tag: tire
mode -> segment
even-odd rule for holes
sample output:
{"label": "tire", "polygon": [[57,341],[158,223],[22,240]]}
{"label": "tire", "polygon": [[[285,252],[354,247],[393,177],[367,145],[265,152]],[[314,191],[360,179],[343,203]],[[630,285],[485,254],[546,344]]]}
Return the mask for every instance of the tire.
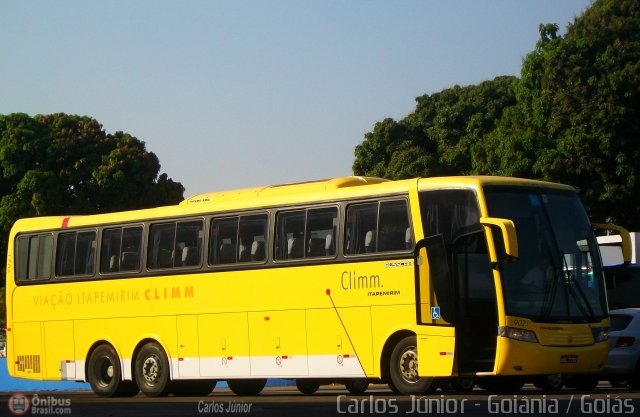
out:
{"label": "tire", "polygon": [[519,377],[510,377],[488,377],[484,378],[481,382],[479,382],[482,387],[491,392],[495,394],[503,395],[510,394],[514,394],[518,393],[524,384],[524,380]]}
{"label": "tire", "polygon": [[390,385],[392,389],[404,394],[422,394],[427,392],[435,387],[434,378],[418,377],[418,362],[416,336],[407,336],[399,341],[390,355],[389,366]]}
{"label": "tire", "polygon": [[168,395],[170,387],[170,371],[167,356],[163,348],[155,342],[151,342],[144,345],[140,350],[135,360],[135,378],[141,391],[148,397],[158,397]]}
{"label": "tire", "polygon": [[228,380],[228,385],[232,392],[237,395],[246,396],[258,395],[266,385],[266,379],[236,379],[234,380]]}
{"label": "tire", "polygon": [[590,391],[595,390],[599,382],[599,377],[592,375],[577,375],[574,380],[572,384],[573,388],[582,391]]}
{"label": "tire", "polygon": [[170,388],[171,393],[175,396],[206,396],[212,392],[216,385],[217,381],[215,380],[175,380],[171,381]]}
{"label": "tire", "polygon": [[345,381],[345,386],[348,391],[353,394],[361,394],[365,392],[369,386],[369,381],[365,378],[353,378]]}
{"label": "tire", "polygon": [[453,380],[451,384],[453,389],[458,392],[472,392],[475,386],[475,382],[474,378],[468,377],[458,377]]}
{"label": "tire", "polygon": [[302,393],[306,395],[310,395],[315,393],[320,387],[320,382],[316,380],[312,379],[296,379],[296,385],[297,389]]}
{"label": "tire", "polygon": [[562,374],[552,374],[548,375],[538,376],[534,381],[534,385],[539,388],[548,391],[558,391],[562,389],[564,385],[564,378]]}
{"label": "tire", "polygon": [[609,381],[610,385],[615,388],[625,388],[629,387],[630,383],[630,382],[628,378],[624,376],[619,376],[621,377],[612,377]]}
{"label": "tire", "polygon": [[99,396],[105,397],[126,396],[132,396],[137,394],[139,390],[134,381],[122,381],[121,364],[116,351],[111,345],[104,344],[97,347],[92,353],[89,359],[87,369],[87,378],[94,392]]}

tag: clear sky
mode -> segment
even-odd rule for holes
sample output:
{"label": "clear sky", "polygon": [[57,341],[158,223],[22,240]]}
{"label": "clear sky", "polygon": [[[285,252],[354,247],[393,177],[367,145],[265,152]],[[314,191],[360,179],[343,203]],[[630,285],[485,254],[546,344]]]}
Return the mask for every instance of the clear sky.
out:
{"label": "clear sky", "polygon": [[186,187],[185,196],[203,192],[351,175],[355,147],[379,120],[389,117],[399,120],[415,109],[415,97],[457,85],[475,84],[500,75],[519,75],[523,57],[534,49],[540,23],[558,23],[562,31],[592,3],[587,0],[450,0],[230,1],[46,1],[0,0],[0,114],[23,112],[31,115],[61,112],[90,116],[99,121],[107,132],[123,131],[138,137],[160,159],[163,171]]}

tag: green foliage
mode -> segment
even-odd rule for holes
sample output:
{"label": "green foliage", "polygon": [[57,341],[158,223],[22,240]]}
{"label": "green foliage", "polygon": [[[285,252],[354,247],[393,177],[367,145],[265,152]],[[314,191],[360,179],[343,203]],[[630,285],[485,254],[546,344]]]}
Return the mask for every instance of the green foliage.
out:
{"label": "green foliage", "polygon": [[20,217],[67,214],[89,214],[149,207],[166,204],[174,204],[182,200],[184,189],[181,184],[173,181],[164,174],[158,175],[160,164],[155,154],[147,151],[143,142],[126,133],[106,134],[99,122],[89,117],[62,114],[42,115],[31,117],[25,114],[0,115],[0,255],[5,260],[8,233],[13,223]]}
{"label": "green foliage", "polygon": [[517,105],[505,113],[496,130],[486,137],[474,154],[477,162],[476,170],[480,172],[527,176],[568,183],[578,188],[594,219],[600,221],[611,218],[636,231],[640,226],[640,208],[636,203],[640,190],[640,147],[638,141],[640,130],[640,2],[629,0],[603,0],[596,2],[569,27],[564,37],[549,36],[548,25],[540,27],[541,37],[535,50],[525,58],[520,81],[516,89]]}
{"label": "green foliage", "polygon": [[456,87],[418,98],[416,110],[399,123],[389,119],[377,124],[355,151],[354,173],[392,178],[475,173],[527,177],[566,183],[578,188],[595,221],[613,220],[634,230],[640,230],[640,206],[636,203],[640,190],[640,54],[640,3],[636,0],[598,0],[569,26],[564,36],[558,36],[558,24],[539,25],[540,38],[535,49],[524,58],[520,79],[500,77],[476,86]]}
{"label": "green foliage", "polygon": [[432,95],[424,95],[416,98],[416,110],[398,123],[391,118],[375,124],[373,132],[366,133],[364,141],[354,149],[356,157],[353,167],[355,175],[371,175],[395,179],[423,176],[471,174],[471,147],[494,128],[495,120],[499,118],[504,108],[515,104],[515,96],[513,90],[514,77],[499,77],[491,81],[487,81],[477,85],[463,87],[457,86]]}

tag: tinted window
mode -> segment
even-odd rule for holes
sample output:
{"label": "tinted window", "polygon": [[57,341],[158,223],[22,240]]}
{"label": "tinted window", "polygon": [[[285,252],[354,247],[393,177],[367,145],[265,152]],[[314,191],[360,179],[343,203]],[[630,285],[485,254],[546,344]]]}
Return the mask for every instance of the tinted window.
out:
{"label": "tinted window", "polygon": [[57,249],[56,254],[56,276],[93,275],[94,266],[96,235],[95,231],[82,231],[80,232],[72,232],[62,233],[58,235]]}
{"label": "tinted window", "polygon": [[203,234],[203,222],[199,220],[189,221],[154,224],[150,227],[148,244],[149,248],[148,253],[147,265],[149,269],[161,269],[179,267],[191,267],[200,265],[201,261]]}
{"label": "tinted window", "polygon": [[266,258],[265,253],[266,235],[268,223],[268,218],[266,214],[258,215],[238,216],[223,218],[213,219],[211,223],[211,231],[209,251],[209,265],[219,265],[250,262],[263,262]]}
{"label": "tinted window", "polygon": [[617,314],[612,314],[611,317],[611,331],[615,331],[624,330],[629,324],[632,321],[633,317],[629,315]]}
{"label": "tinted window", "polygon": [[350,205],[347,209],[347,216],[345,228],[345,254],[359,254],[405,250],[413,247],[412,234],[409,225],[409,218],[406,200],[394,200],[390,201],[358,204]]}
{"label": "tinted window", "polygon": [[275,255],[277,260],[285,260],[331,256],[335,256],[335,235],[337,228],[338,211],[336,207],[299,210],[278,213],[276,225]]}
{"label": "tinted window", "polygon": [[422,221],[424,230],[425,237],[442,235],[446,244],[451,244],[456,237],[479,225],[480,215],[476,196],[474,192],[470,190],[436,190],[432,191],[421,192],[419,196]]}
{"label": "tinted window", "polygon": [[50,233],[45,235],[25,236],[17,238],[16,269],[16,278],[19,280],[36,280],[49,279],[51,274],[53,255],[53,237]]}
{"label": "tinted window", "polygon": [[130,227],[126,228],[112,228],[104,230],[102,236],[100,264],[100,273],[135,271],[140,270],[140,263],[142,235],[142,227]]}

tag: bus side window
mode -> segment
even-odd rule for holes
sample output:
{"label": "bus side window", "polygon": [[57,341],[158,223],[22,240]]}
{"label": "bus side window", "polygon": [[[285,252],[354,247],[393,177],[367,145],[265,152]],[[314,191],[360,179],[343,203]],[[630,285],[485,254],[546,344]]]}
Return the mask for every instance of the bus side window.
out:
{"label": "bus side window", "polygon": [[75,248],[76,232],[72,232],[70,233],[62,233],[58,235],[57,249],[56,254],[56,276],[72,276],[74,272]]}
{"label": "bus side window", "polygon": [[237,263],[237,247],[238,227],[239,217],[230,217],[232,218],[213,219],[211,223],[211,229],[209,259],[209,265],[215,265]]}
{"label": "bus side window", "polygon": [[407,247],[406,238],[407,230],[409,230],[409,222],[407,204],[405,200],[398,200],[394,201],[385,201],[380,203],[378,227],[379,231],[378,242],[378,252],[405,250]]}
{"label": "bus side window", "polygon": [[307,248],[305,252],[306,257],[321,257],[332,256],[336,253],[333,247],[333,236],[334,232],[337,228],[338,220],[338,211],[336,207],[327,207],[329,208],[310,209],[307,214],[306,225],[306,238]]}
{"label": "bus side window", "polygon": [[174,267],[195,266],[200,266],[201,258],[203,231],[203,222],[199,220],[195,221],[178,222],[177,226],[174,252],[175,254]]}
{"label": "bus side window", "polygon": [[377,220],[378,203],[365,203],[363,204],[355,204],[348,206],[346,215],[345,238],[345,253],[349,255],[360,254],[375,251]]}
{"label": "bus side window", "polygon": [[276,225],[276,260],[284,260],[295,259],[304,257],[304,238],[305,216],[305,210],[297,210],[295,211],[278,213]]}
{"label": "bus side window", "polygon": [[241,216],[239,223],[239,235],[238,262],[260,262],[265,260],[265,245],[268,222],[268,218],[266,214]]}
{"label": "bus side window", "polygon": [[140,266],[140,260],[142,236],[142,228],[138,226],[134,227],[105,229],[102,234],[100,258],[100,272],[104,274],[139,270]]}
{"label": "bus side window", "polygon": [[83,232],[74,232],[62,233],[58,235],[58,240],[56,266],[56,276],[93,275],[96,245],[96,233],[93,231],[85,231]]}
{"label": "bus side window", "polygon": [[42,235],[22,236],[17,239],[16,272],[16,278],[18,281],[31,280],[38,280],[49,279],[51,276],[51,270],[53,255],[53,236],[49,234]]}
{"label": "bus side window", "polygon": [[152,224],[149,229],[148,254],[147,264],[149,269],[154,269],[169,268],[173,267],[173,260],[175,255],[174,250],[174,246],[176,225],[175,221],[170,223],[164,223]]}
{"label": "bus side window", "polygon": [[122,240],[120,258],[120,272],[129,271],[138,271],[140,268],[141,250],[142,240],[142,227],[138,226],[134,227],[123,228]]}

